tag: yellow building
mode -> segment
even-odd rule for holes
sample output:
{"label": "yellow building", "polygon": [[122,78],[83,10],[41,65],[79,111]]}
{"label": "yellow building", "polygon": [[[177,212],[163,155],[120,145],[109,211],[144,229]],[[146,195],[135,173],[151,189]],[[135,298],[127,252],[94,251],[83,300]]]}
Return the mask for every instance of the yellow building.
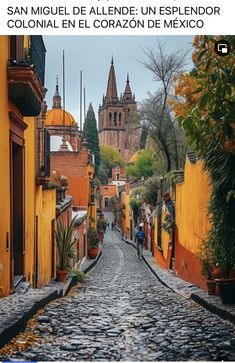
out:
{"label": "yellow building", "polygon": [[125,238],[130,238],[130,230],[131,226],[130,215],[131,211],[130,210],[130,193],[129,182],[127,182],[125,186],[125,191],[122,192],[121,197],[121,205],[123,206],[122,213],[122,224],[121,226],[122,230],[122,234],[123,234]]}
{"label": "yellow building", "polygon": [[154,216],[154,255],[158,263],[163,267],[167,269],[171,267],[173,256],[175,274],[188,281],[203,288],[206,288],[205,280],[201,273],[201,263],[198,254],[202,242],[207,237],[210,227],[208,212],[208,205],[211,193],[210,181],[208,173],[204,170],[202,161],[197,159],[193,152],[187,154],[184,172],[184,179],[176,183],[175,188],[175,221],[174,244],[174,253],[170,241],[172,237],[162,227],[165,220],[165,216],[169,213],[166,208],[158,207]]}
{"label": "yellow building", "polygon": [[175,211],[176,233],[176,238],[175,265],[176,273],[184,279],[204,288],[206,287],[205,280],[202,276],[201,271],[201,264],[198,255],[199,249],[202,243],[206,238],[210,229],[210,224],[208,212],[208,205],[211,194],[211,190],[209,174],[204,170],[202,161],[198,160],[191,160],[187,157],[186,161],[184,175],[184,182],[176,185],[176,207]]}
{"label": "yellow building", "polygon": [[0,166],[1,170],[0,187],[0,296],[8,295],[22,278],[29,282],[33,287],[41,286],[49,281],[54,274],[55,257],[54,234],[55,206],[55,190],[45,188],[49,180],[48,155],[48,137],[45,131],[37,119],[45,93],[44,84],[45,58],[45,47],[41,36],[0,36],[0,101],[1,123],[0,146]]}

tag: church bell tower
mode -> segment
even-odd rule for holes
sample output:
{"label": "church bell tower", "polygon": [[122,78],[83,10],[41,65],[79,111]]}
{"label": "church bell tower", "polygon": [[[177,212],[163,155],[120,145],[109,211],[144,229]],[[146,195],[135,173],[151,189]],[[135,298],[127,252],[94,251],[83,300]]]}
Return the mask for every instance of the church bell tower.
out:
{"label": "church bell tower", "polygon": [[134,152],[139,149],[140,131],[136,129],[134,134],[130,131],[137,117],[137,104],[135,100],[135,97],[132,93],[130,85],[129,74],[127,77],[124,93],[118,98],[117,87],[114,63],[112,57],[109,73],[106,94],[103,98],[102,104],[99,108],[98,128],[99,136],[99,141],[101,145],[107,146],[111,146],[119,151],[125,162],[127,162]]}

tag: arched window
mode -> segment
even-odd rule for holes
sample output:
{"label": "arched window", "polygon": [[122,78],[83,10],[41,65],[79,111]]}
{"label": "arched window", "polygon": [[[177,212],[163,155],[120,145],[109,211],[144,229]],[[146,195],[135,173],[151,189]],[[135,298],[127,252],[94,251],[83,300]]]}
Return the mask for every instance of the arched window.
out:
{"label": "arched window", "polygon": [[114,112],[114,126],[117,126],[117,112]]}
{"label": "arched window", "polygon": [[119,125],[121,125],[121,118],[122,114],[120,112],[119,114]]}
{"label": "arched window", "polygon": [[111,126],[112,120],[112,113],[110,111],[109,116],[109,122]]}

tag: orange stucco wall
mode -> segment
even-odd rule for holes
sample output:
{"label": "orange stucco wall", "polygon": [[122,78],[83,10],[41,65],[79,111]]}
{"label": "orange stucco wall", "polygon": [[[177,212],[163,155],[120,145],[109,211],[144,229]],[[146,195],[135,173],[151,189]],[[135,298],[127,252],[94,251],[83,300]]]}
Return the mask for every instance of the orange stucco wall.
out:
{"label": "orange stucco wall", "polygon": [[105,205],[105,198],[112,199],[110,198],[115,198],[117,195],[117,187],[116,185],[108,184],[106,185],[100,185],[101,204],[101,207],[104,207]]}
{"label": "orange stucco wall", "polygon": [[82,207],[87,208],[89,201],[89,170],[89,165],[87,164],[88,160],[86,160],[84,154],[88,154],[88,150],[83,150],[80,152],[51,152],[51,172],[56,171],[57,173],[65,175],[68,179],[69,182],[68,189],[69,187],[68,194],[72,196],[74,205],[78,207]]}
{"label": "orange stucco wall", "polygon": [[199,160],[196,164],[192,164],[186,159],[185,172],[185,178],[184,183],[176,185],[176,253],[175,257],[176,263],[176,273],[185,279],[203,287],[205,286],[200,271],[200,262],[196,255],[203,239],[205,239],[208,233],[210,227],[208,215],[208,204],[211,192],[209,176],[203,169],[203,164]]}

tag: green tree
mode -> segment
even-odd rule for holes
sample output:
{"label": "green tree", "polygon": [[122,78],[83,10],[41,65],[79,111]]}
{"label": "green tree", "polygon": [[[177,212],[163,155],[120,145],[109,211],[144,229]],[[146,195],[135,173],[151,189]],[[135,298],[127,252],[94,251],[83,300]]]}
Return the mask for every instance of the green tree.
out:
{"label": "green tree", "polygon": [[210,175],[212,183],[212,193],[210,205],[211,229],[209,239],[216,259],[220,266],[224,277],[228,277],[230,271],[235,263],[235,200],[231,197],[235,188],[235,175],[234,171],[235,163],[235,69],[234,51],[235,43],[235,36],[224,36],[220,38],[230,41],[233,52],[225,57],[217,56],[214,51],[214,44],[220,37],[206,36],[196,36],[194,42],[195,50],[193,57],[195,67],[190,74],[180,76],[175,87],[178,100],[175,104],[174,110],[191,143],[203,160],[206,168]]}
{"label": "green tree", "polygon": [[143,128],[141,132],[140,147],[140,149],[144,149],[145,148],[148,135],[148,132],[146,128]]}
{"label": "green tree", "polygon": [[183,148],[183,156],[185,153],[185,144],[183,136],[178,128],[171,111],[169,104],[169,102],[172,96],[172,81],[180,74],[181,74],[187,62],[187,55],[189,50],[182,49],[168,53],[165,52],[165,45],[158,42],[156,49],[146,48],[144,51],[146,59],[141,62],[152,74],[154,79],[159,85],[159,90],[153,94],[149,93],[147,98],[142,103],[140,107],[140,115],[142,128],[146,130],[148,134],[153,140],[155,144],[156,152],[161,152],[165,164],[167,173],[174,168],[178,169],[182,167],[181,162],[184,161],[184,155],[182,159],[181,149]]}
{"label": "green tree", "polygon": [[142,198],[144,197],[146,190],[146,188],[144,187],[140,187],[138,188],[134,188],[136,189],[132,190],[130,198],[130,206],[132,209],[133,213],[134,225],[137,226],[142,204]]}
{"label": "green tree", "polygon": [[158,190],[160,187],[160,178],[156,176],[151,176],[153,177],[148,178],[145,183],[146,192],[145,193],[145,198],[147,199],[148,203],[154,206],[155,206],[157,202]]}
{"label": "green tree", "polygon": [[154,162],[153,157],[150,151],[142,149],[143,150],[140,150],[138,154],[137,161],[132,165],[128,165],[127,168],[127,174],[132,178],[136,180],[138,180],[142,178],[142,177],[145,179],[152,176],[154,168],[153,169]]}
{"label": "green tree", "polygon": [[99,169],[100,161],[100,152],[99,141],[98,137],[97,124],[94,111],[93,108],[92,103],[90,103],[86,116],[83,128],[83,138],[87,140],[88,144],[88,147],[90,150],[95,156],[95,175],[97,175]]}
{"label": "green tree", "polygon": [[112,168],[118,165],[122,167],[124,166],[124,162],[119,153],[117,150],[110,146],[108,146],[100,145],[100,151],[101,161],[98,175],[100,179],[103,184],[107,182],[107,179],[111,177],[112,175]]}

